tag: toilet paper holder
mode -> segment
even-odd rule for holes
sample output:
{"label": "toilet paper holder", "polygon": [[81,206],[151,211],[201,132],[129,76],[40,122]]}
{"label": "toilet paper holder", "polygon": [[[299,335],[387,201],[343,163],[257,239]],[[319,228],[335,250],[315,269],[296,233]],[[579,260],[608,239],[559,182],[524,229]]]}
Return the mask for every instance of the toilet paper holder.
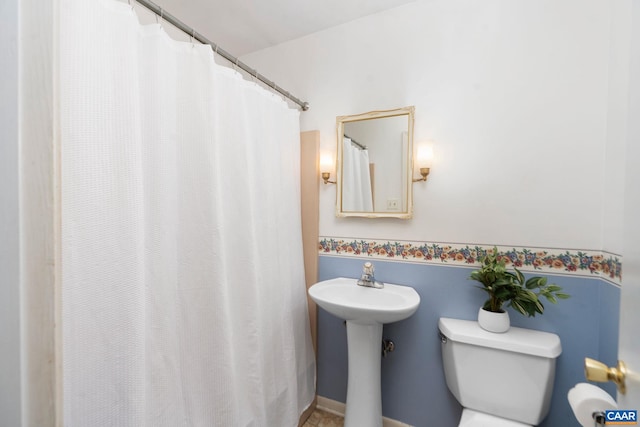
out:
{"label": "toilet paper holder", "polygon": [[587,380],[597,382],[604,382],[611,381],[615,383],[619,392],[622,394],[626,394],[626,379],[627,369],[625,363],[622,361],[618,361],[617,367],[610,367],[599,361],[589,358],[585,358],[585,376]]}
{"label": "toilet paper holder", "polygon": [[605,412],[593,412],[592,416],[594,420],[594,427],[598,427],[605,426],[606,424]]}

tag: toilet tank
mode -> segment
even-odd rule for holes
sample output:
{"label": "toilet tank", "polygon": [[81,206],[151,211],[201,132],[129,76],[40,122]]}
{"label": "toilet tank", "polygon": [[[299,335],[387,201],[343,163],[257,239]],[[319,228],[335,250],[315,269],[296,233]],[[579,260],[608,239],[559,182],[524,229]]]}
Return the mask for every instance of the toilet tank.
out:
{"label": "toilet tank", "polygon": [[439,318],[439,324],[444,370],[448,388],[463,407],[532,425],[538,425],[548,413],[551,399],[555,374],[556,359],[561,353],[560,337],[552,333],[512,327],[505,333],[491,333],[479,327],[476,321],[445,318]]}

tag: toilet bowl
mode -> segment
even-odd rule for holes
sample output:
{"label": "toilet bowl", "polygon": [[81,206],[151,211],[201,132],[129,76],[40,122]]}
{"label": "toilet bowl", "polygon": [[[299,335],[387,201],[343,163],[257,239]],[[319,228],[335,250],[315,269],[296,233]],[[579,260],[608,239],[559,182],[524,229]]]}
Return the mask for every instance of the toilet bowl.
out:
{"label": "toilet bowl", "polygon": [[441,318],[439,324],[444,371],[448,388],[464,409],[458,427],[522,427],[538,425],[548,414],[554,382],[556,361],[561,352],[560,338],[555,334],[514,327],[505,333],[492,333],[480,328],[476,321]]}
{"label": "toilet bowl", "polygon": [[530,425],[507,419],[498,417],[469,409],[463,409],[463,412],[458,427],[531,427]]}

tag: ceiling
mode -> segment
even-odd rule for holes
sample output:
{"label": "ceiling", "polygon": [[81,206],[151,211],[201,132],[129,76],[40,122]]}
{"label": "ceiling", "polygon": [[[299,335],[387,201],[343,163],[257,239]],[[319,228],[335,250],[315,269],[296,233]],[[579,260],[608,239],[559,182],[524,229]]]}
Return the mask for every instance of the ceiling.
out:
{"label": "ceiling", "polygon": [[152,0],[158,5],[234,56],[240,56],[294,39],[368,15],[415,1],[416,0]]}

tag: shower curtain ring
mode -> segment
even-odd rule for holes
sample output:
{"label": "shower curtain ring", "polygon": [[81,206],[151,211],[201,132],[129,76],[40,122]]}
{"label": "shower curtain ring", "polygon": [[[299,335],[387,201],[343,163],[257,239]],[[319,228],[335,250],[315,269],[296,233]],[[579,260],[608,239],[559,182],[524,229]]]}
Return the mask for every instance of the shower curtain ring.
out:
{"label": "shower curtain ring", "polygon": [[192,29],[192,32],[190,40],[192,45],[193,48],[194,46],[194,41],[195,33],[195,29]]}
{"label": "shower curtain ring", "polygon": [[156,20],[157,22],[160,26],[162,29],[163,13],[164,13],[163,8],[160,8],[160,12],[159,21],[158,19],[158,15],[156,15]]}

